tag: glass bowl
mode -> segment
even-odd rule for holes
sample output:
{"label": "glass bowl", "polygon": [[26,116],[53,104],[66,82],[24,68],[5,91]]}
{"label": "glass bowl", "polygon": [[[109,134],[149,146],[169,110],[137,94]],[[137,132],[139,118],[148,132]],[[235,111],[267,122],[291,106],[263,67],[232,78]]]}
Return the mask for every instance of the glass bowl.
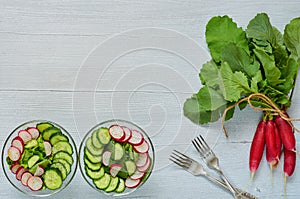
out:
{"label": "glass bowl", "polygon": [[[68,184],[72,181],[77,169],[78,159],[78,155],[75,143],[70,134],[60,125],[50,121],[44,120],[34,120],[22,124],[15,128],[6,139],[2,151],[2,166],[6,177],[11,184],[18,190],[27,195],[40,197],[49,196],[59,192],[68,186]],[[57,187],[50,187],[54,189],[46,188],[44,181],[45,171],[51,167],[56,167],[57,173],[61,176],[62,171],[56,166],[61,164],[52,165],[57,161],[67,163],[60,159],[68,159],[67,161],[70,165],[64,165],[64,168],[68,168],[67,172],[61,184]],[[31,172],[31,174],[39,176],[42,181],[39,180],[37,187],[32,179],[30,181],[34,183],[29,183],[30,173],[27,181],[24,174],[24,179],[18,180],[17,177],[17,173],[13,173],[14,170],[18,170],[20,164],[27,172]],[[72,149],[69,158],[63,157],[58,157],[61,155],[57,155],[54,159],[55,154],[61,151],[59,144],[54,147],[54,144],[62,140],[69,143]],[[36,131],[37,124],[45,124],[39,126],[40,131],[52,126],[52,132],[48,128],[48,135],[49,139],[45,137],[51,147],[47,148],[44,142],[44,137],[47,133],[42,134]],[[15,163],[7,156],[13,154],[15,157],[18,153],[22,154],[19,160],[14,159]],[[29,159],[34,155],[38,155],[39,159],[35,161],[33,157],[30,164]],[[12,145],[15,150],[16,146],[18,149],[13,152],[9,151]],[[8,164],[14,164],[15,168],[14,169]],[[42,168],[37,173],[37,167]],[[13,143],[17,136],[18,141]],[[23,176],[19,173],[18,177],[20,178]],[[64,135],[55,137],[54,134],[59,135]],[[32,185],[28,187],[27,183]],[[29,132],[30,136],[25,132]],[[42,183],[42,188],[39,187]],[[22,138],[20,142],[20,137]],[[21,172],[19,168],[19,172]]]}
{"label": "glass bowl", "polygon": [[[152,172],[155,160],[154,147],[149,137],[145,131],[134,123],[128,121],[117,119],[113,119],[99,123],[87,132],[82,141],[79,150],[79,164],[81,172],[85,180],[91,187],[100,192],[110,196],[123,196],[132,193],[141,187],[149,178]],[[103,173],[102,168],[104,171],[104,175],[108,175],[110,178],[110,182],[107,186],[103,181]],[[139,141],[140,137],[136,135],[142,135],[144,142],[148,143],[147,147]],[[128,162],[135,163],[133,170]],[[127,137],[129,131],[131,131],[131,138]],[[122,191],[123,183],[125,183],[125,189]],[[123,136],[119,133],[123,131],[125,136]],[[95,172],[102,172],[102,174],[95,174]],[[90,161],[91,158],[94,161]],[[114,185],[116,183],[119,185]]]}

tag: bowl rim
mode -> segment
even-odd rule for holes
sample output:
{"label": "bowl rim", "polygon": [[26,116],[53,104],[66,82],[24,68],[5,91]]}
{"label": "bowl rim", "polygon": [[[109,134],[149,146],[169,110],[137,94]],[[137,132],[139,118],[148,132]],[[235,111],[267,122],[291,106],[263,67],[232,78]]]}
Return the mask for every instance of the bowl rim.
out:
{"label": "bowl rim", "polygon": [[[34,119],[36,120],[31,120],[23,123],[14,128],[7,137],[3,145],[2,150],[1,156],[2,162],[2,166],[3,172],[6,178],[10,183],[11,185],[24,194],[29,196],[38,197],[47,197],[55,194],[58,193],[66,188],[71,182],[75,176],[75,175],[77,171],[79,159],[79,152],[78,154],[76,143],[70,133],[63,127],[59,124],[50,120],[40,119]],[[73,164],[75,164],[74,168],[73,173],[68,181],[64,186],[56,190],[48,190],[52,192],[43,195],[31,194],[32,193],[37,193],[38,191],[27,192],[20,188],[12,181],[8,175],[9,175],[6,170],[5,167],[7,167],[6,161],[6,157],[4,157],[5,153],[5,149],[8,143],[8,142],[13,135],[19,129],[23,126],[25,126],[31,123],[41,123],[43,122],[48,122],[60,128],[63,132],[67,134],[68,137],[71,141],[74,148],[73,150],[75,154],[75,156],[74,154],[75,159]]]}
{"label": "bowl rim", "polygon": [[[152,174],[155,162],[155,150],[152,141],[149,136],[140,126],[133,122],[127,120],[121,119],[109,119],[96,124],[86,132],[81,141],[79,149],[79,168],[84,179],[92,188],[101,193],[107,196],[118,197],[119,197],[131,194],[132,193],[143,185],[148,180],[151,175]],[[117,193],[111,192],[113,193],[107,193],[102,190],[97,189],[95,186],[90,183],[90,179],[87,179],[87,175],[85,173],[84,169],[82,168],[82,164],[84,164],[81,159],[82,153],[81,155],[84,146],[84,142],[91,133],[97,128],[107,123],[119,123],[117,122],[123,123],[127,123],[134,126],[135,127],[142,132],[145,137],[146,135],[147,140],[152,151],[152,162],[151,169],[145,181],[143,182],[138,186],[131,191],[126,193]]]}

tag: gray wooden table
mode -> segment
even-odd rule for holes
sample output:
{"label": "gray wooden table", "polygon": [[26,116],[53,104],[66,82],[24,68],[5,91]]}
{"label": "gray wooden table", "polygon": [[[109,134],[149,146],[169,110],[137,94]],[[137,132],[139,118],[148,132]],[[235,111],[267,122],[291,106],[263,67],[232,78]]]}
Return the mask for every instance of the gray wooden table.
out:
{"label": "gray wooden table", "polygon": [[[156,152],[156,162],[153,174],[147,183],[139,190],[125,198],[232,198],[229,193],[216,187],[202,177],[194,177],[169,162],[168,157],[172,149],[178,149],[197,159],[197,154],[191,145],[190,140],[200,133],[204,136],[220,158],[221,166],[234,184],[242,188],[247,184],[250,175],[248,169],[248,153],[252,137],[261,113],[248,109],[241,112],[237,111],[235,117],[226,124],[231,136],[227,140],[223,134],[220,122],[203,126],[196,126],[183,116],[182,106],[186,98],[199,89],[200,85],[198,74],[201,65],[209,59],[204,36],[206,22],[213,16],[228,14],[241,26],[245,28],[249,20],[259,12],[267,12],[271,18],[271,22],[282,31],[285,24],[300,14],[300,0],[272,1],[245,0],[239,1],[218,1],[176,0],[160,1],[147,0],[139,1],[115,1],[105,0],[44,1],[30,0],[26,1],[0,0],[0,139],[1,149],[9,132],[23,122],[34,119],[46,119],[54,121],[65,127],[74,138],[78,147],[85,133],[97,123],[112,118],[120,118],[133,121],[146,130],[152,138]],[[283,199],[283,175],[278,167],[273,174],[273,185],[268,165],[263,161],[248,191],[261,198]],[[86,183],[78,170],[72,182],[66,189],[50,198],[88,198],[105,197],[93,189]],[[1,171],[0,174],[0,198],[29,198],[10,185]],[[300,173],[298,165],[295,174],[288,180],[287,191],[287,198],[300,198]],[[297,86],[290,116],[299,117],[299,86]]]}

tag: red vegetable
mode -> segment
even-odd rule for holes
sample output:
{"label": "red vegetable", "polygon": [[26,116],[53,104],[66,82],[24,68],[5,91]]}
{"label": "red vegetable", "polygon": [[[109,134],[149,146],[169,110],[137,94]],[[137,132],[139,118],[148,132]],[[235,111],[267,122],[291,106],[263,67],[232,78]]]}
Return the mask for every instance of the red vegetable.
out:
{"label": "red vegetable", "polygon": [[253,139],[251,146],[250,153],[249,163],[249,167],[251,172],[252,178],[253,178],[255,172],[258,168],[263,154],[265,143],[265,132],[266,122],[265,120],[261,120],[258,125],[255,133]]}
{"label": "red vegetable", "polygon": [[296,155],[295,151],[289,150],[285,148],[284,149],[284,170],[283,168],[284,174],[284,184],[285,196],[286,194],[286,183],[287,177],[291,176],[293,173],[295,169],[296,163]]}
{"label": "red vegetable", "polygon": [[267,149],[270,156],[272,158],[276,159],[277,157],[276,143],[275,130],[275,125],[273,120],[269,120],[266,122],[265,133],[265,140]]}
{"label": "red vegetable", "polygon": [[296,141],[295,138],[292,127],[288,122],[279,116],[277,116],[275,120],[275,122],[278,128],[282,142],[285,148],[292,151],[295,150]]}

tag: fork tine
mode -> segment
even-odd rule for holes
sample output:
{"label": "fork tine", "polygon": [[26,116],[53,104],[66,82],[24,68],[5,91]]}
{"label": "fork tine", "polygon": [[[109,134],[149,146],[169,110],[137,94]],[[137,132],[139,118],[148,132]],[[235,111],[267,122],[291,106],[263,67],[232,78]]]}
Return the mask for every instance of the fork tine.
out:
{"label": "fork tine", "polygon": [[176,157],[171,155],[169,159],[170,160],[179,166],[185,169],[188,169],[188,167],[187,163]]}
{"label": "fork tine", "polygon": [[[202,136],[201,135],[198,137],[199,141],[201,138],[201,143],[206,146],[207,149],[211,149],[210,148]],[[200,136],[200,139],[199,138]]]}
{"label": "fork tine", "polygon": [[205,150],[204,149],[201,145],[198,139],[199,138],[195,138],[192,142],[192,143],[196,149],[201,155],[205,154]]}
{"label": "fork tine", "polygon": [[173,152],[175,155],[174,151],[175,152],[181,156],[183,156],[186,160],[190,160],[190,158],[184,154],[176,150],[173,150]]}

